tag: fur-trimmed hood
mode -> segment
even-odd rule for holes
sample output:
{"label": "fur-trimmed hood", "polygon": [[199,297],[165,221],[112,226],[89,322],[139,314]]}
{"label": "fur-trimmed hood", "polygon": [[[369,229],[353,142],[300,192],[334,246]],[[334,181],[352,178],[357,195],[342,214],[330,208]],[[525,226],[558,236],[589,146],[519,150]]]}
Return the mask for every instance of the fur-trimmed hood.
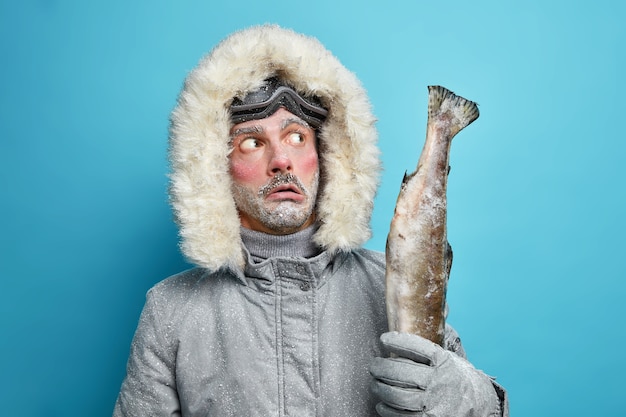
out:
{"label": "fur-trimmed hood", "polygon": [[188,76],[171,119],[170,144],[169,154],[171,166],[170,198],[180,230],[181,246],[184,255],[197,265],[211,269],[243,267],[244,259],[241,243],[239,218],[231,192],[231,180],[229,172],[229,133],[231,126],[229,107],[234,97],[242,97],[248,92],[259,88],[267,78],[277,75],[302,93],[319,97],[330,113],[320,131],[320,169],[322,178],[316,213],[319,227],[314,239],[321,247],[331,251],[351,250],[363,244],[370,236],[370,219],[380,168],[375,121],[367,95],[357,78],[315,39],[272,25],[264,25],[236,32],[217,45]]}

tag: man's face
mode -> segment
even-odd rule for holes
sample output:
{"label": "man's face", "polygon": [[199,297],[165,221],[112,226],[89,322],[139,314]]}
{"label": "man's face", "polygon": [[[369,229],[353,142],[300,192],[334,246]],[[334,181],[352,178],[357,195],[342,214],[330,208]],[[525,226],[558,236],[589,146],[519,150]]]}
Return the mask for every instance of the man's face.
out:
{"label": "man's face", "polygon": [[308,227],[315,219],[314,209],[317,196],[319,180],[319,166],[316,145],[315,131],[302,120],[285,109],[281,108],[267,118],[239,123],[231,129],[232,150],[230,154],[230,172],[233,179],[233,194],[240,216],[242,227],[271,234],[290,234]]}

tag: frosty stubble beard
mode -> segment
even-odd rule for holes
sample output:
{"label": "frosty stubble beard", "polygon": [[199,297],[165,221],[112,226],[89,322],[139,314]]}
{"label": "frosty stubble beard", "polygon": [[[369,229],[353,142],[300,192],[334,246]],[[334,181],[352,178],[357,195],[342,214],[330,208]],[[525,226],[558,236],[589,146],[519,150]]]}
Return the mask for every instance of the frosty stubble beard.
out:
{"label": "frosty stubble beard", "polygon": [[[233,195],[237,209],[248,216],[257,220],[269,229],[279,234],[291,233],[298,230],[311,216],[314,210],[319,186],[319,170],[317,170],[312,180],[310,187],[305,187],[297,176],[290,173],[284,174],[278,174],[272,178],[256,192],[234,182],[232,187]],[[276,187],[285,184],[294,184],[303,194],[305,198],[302,202],[296,202],[288,199],[275,202],[268,202],[265,198]]]}

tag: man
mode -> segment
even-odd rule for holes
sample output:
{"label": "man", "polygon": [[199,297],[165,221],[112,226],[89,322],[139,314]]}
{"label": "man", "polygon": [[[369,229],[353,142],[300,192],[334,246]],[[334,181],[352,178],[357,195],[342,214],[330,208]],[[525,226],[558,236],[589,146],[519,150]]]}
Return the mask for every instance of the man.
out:
{"label": "man", "polygon": [[461,358],[464,354],[454,330],[447,328],[445,350],[417,336],[387,332],[384,298],[384,255],[359,247],[370,237],[369,222],[380,169],[373,116],[365,92],[356,78],[316,40],[273,26],[261,26],[235,33],[218,45],[188,77],[172,118],[170,145],[172,203],[180,228],[182,252],[198,267],[169,278],[150,289],[131,348],[126,377],[115,407],[114,416],[376,416],[424,415],[441,416],[499,416],[508,414],[504,392],[493,381]]}

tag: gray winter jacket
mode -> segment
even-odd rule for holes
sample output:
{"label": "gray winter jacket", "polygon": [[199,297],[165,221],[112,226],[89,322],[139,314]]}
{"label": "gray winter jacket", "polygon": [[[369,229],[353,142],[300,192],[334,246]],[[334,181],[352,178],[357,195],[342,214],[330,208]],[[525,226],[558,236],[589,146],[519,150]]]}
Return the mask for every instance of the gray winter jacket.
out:
{"label": "gray winter jacket", "polygon": [[[377,415],[374,409],[376,401],[369,391],[370,377],[368,367],[373,358],[381,355],[379,337],[387,328],[384,300],[384,256],[380,253],[362,249],[331,256],[327,250],[309,259],[281,255],[255,264],[250,255],[244,270],[225,270],[213,273],[201,268],[192,269],[163,281],[151,289],[134,339],[126,377],[116,405],[115,416],[183,416],[187,417],[230,416],[364,417]],[[447,347],[463,355],[457,336],[450,330],[447,335]],[[309,229],[286,238],[292,242],[309,240],[313,231]],[[253,252],[261,252],[265,249],[252,242]],[[274,242],[285,238],[273,237]]]}

